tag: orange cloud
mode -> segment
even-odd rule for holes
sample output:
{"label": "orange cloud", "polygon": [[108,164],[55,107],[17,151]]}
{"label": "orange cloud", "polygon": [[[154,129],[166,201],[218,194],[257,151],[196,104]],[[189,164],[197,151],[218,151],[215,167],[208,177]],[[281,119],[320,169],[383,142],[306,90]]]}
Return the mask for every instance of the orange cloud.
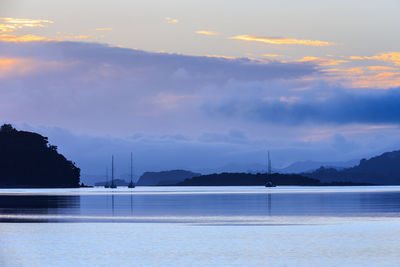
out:
{"label": "orange cloud", "polygon": [[264,57],[272,57],[273,58],[277,57],[281,57],[284,55],[274,54],[263,54]]}
{"label": "orange cloud", "polygon": [[366,56],[351,56],[350,59],[353,60],[374,60],[390,62],[397,66],[400,66],[400,52],[385,52],[387,53],[383,53],[373,56],[370,57]]}
{"label": "orange cloud", "polygon": [[45,24],[50,24],[54,22],[50,20],[36,19],[23,19],[15,18],[1,17],[0,20],[0,32],[5,33],[13,32],[19,29],[28,28],[38,28],[36,27],[42,28],[48,26]]}
{"label": "orange cloud", "polygon": [[235,59],[235,57],[226,56],[218,55],[211,55],[208,54],[204,56],[207,57],[220,58],[229,59]]}
{"label": "orange cloud", "polygon": [[367,68],[372,71],[376,71],[389,70],[400,70],[399,68],[390,67],[386,66],[368,66]]}
{"label": "orange cloud", "polygon": [[52,23],[54,22],[50,20],[38,19],[22,19],[18,18],[2,17],[0,20],[5,22],[6,23],[12,24],[31,25],[39,25],[39,27],[44,27],[44,26],[40,24],[45,23]]}
{"label": "orange cloud", "polygon": [[199,30],[199,31],[194,32],[197,34],[204,35],[214,36],[220,34],[214,31]]}
{"label": "orange cloud", "polygon": [[46,37],[35,35],[30,34],[26,35],[19,36],[12,34],[0,34],[0,41],[5,42],[26,42],[45,41],[50,41],[52,40]]}
{"label": "orange cloud", "polygon": [[74,62],[65,63],[65,62],[50,60],[44,60],[36,58],[32,58],[26,57],[28,58],[0,58],[0,78],[6,78],[22,76],[37,72],[47,71],[57,71],[64,70],[70,68],[74,68],[76,63]]}
{"label": "orange cloud", "polygon": [[360,67],[345,69],[327,69],[323,71],[329,76],[329,80],[335,81],[339,81],[351,87],[356,88],[377,88],[383,89],[396,87],[400,87],[400,71],[387,71],[390,70],[399,70],[399,69],[382,66],[369,66],[365,67]]}
{"label": "orange cloud", "polygon": [[36,35],[31,34],[18,36],[19,35],[9,34],[0,34],[0,41],[5,42],[28,42],[49,41],[55,41],[76,40],[84,40],[97,39],[96,37],[85,35],[79,35],[63,36],[59,36],[55,38],[50,38],[42,36]]}
{"label": "orange cloud", "polygon": [[[49,41],[77,40],[82,40],[97,39],[97,37],[86,35],[76,35],[58,36],[55,38],[50,38],[33,34],[19,35],[14,34],[14,32],[20,29],[27,28],[31,28],[40,27],[38,28],[46,27],[46,24],[53,23],[53,21],[40,19],[30,19],[8,18],[0,18],[0,35],[0,41],[5,42],[26,42]],[[105,31],[108,30],[112,30],[112,28],[99,28],[95,30],[101,30]]]}
{"label": "orange cloud", "polygon": [[354,86],[361,87],[369,87],[384,88],[388,88],[399,87],[400,85],[400,72],[382,72],[384,73],[379,73],[375,75],[367,75],[361,76],[353,82]]}
{"label": "orange cloud", "polygon": [[180,22],[179,21],[178,19],[174,19],[169,17],[164,18],[166,19],[167,23],[171,24],[175,24]]}
{"label": "orange cloud", "polygon": [[16,31],[25,28],[42,28],[48,26],[45,24],[53,23],[53,21],[41,19],[22,19],[18,18],[0,17],[0,41],[7,42],[21,42],[44,41],[48,41],[51,40],[45,37],[31,34],[21,35],[20,36],[13,34]]}
{"label": "orange cloud", "polygon": [[114,29],[111,27],[105,27],[103,28],[97,28],[94,30],[99,31],[111,31]]}
{"label": "orange cloud", "polygon": [[326,66],[339,65],[339,64],[349,62],[346,60],[342,60],[328,59],[315,57],[307,56],[309,57],[304,57],[296,62],[311,62],[318,65],[322,66]]}
{"label": "orange cloud", "polygon": [[234,39],[246,41],[251,41],[260,42],[277,45],[297,45],[316,46],[330,46],[334,45],[334,43],[315,40],[302,40],[293,38],[285,37],[261,37],[250,35],[239,35],[237,36],[229,37],[229,39]]}
{"label": "orange cloud", "polygon": [[69,36],[62,36],[57,38],[58,41],[69,40],[82,40],[95,39],[97,38],[92,36],[86,35],[73,35]]}
{"label": "orange cloud", "polygon": [[341,72],[348,73],[359,74],[363,74],[364,72],[362,67],[354,67],[356,68],[342,69],[327,69],[324,71],[329,72]]}
{"label": "orange cloud", "polygon": [[31,61],[32,60],[27,59],[15,58],[0,58],[0,78],[6,77],[6,76],[23,74],[32,70],[33,69],[33,65]]}
{"label": "orange cloud", "polygon": [[16,27],[12,25],[4,24],[0,24],[0,32],[3,33],[12,32],[16,30]]}
{"label": "orange cloud", "polygon": [[12,65],[15,64],[16,60],[14,59],[4,58],[0,58],[0,71],[4,71],[9,70]]}

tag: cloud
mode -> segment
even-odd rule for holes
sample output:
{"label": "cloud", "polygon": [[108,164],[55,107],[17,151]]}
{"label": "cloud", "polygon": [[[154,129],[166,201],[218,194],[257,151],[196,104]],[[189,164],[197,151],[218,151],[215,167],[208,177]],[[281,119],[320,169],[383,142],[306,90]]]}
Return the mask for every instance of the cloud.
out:
{"label": "cloud", "polygon": [[215,36],[219,34],[220,33],[218,33],[214,31],[199,30],[195,32],[196,34],[203,35]]}
{"label": "cloud", "polygon": [[304,57],[301,59],[297,60],[297,62],[312,62],[315,64],[322,66],[329,66],[338,65],[342,63],[346,63],[349,61],[345,60],[327,59],[323,58],[307,56],[308,57]]}
{"label": "cloud", "polygon": [[400,70],[400,68],[397,68],[385,66],[368,66],[367,68],[370,70],[375,71],[379,71],[384,70],[382,71],[395,70]]}
{"label": "cloud", "polygon": [[4,24],[0,24],[0,32],[3,33],[11,32],[15,31],[15,27],[12,25]]}
{"label": "cloud", "polygon": [[[394,89],[388,89],[386,93],[376,90],[355,90],[347,89],[337,83],[331,86],[328,70],[321,71],[314,62],[294,62],[260,61],[243,58],[229,58],[153,53],[92,43],[72,42],[40,42],[22,43],[17,46],[0,41],[0,85],[2,92],[0,111],[3,116],[19,121],[56,125],[75,129],[103,132],[107,123],[106,131],[123,133],[139,124],[148,131],[197,131],[199,126],[203,132],[211,132],[215,129],[221,129],[233,123],[245,127],[267,123],[274,125],[330,124],[371,123],[398,123],[398,109],[394,103],[400,99]],[[372,65],[370,69],[334,69],[329,72],[341,72],[334,77],[359,77],[358,89],[363,87],[362,80],[372,83],[368,78],[361,79],[366,72],[375,72],[374,79],[384,85],[386,81],[400,81],[398,72],[382,71]],[[376,106],[378,114],[373,113]],[[326,81],[322,73],[328,76]]]}
{"label": "cloud", "polygon": [[225,117],[236,117],[245,120],[251,120],[260,121],[276,124],[296,125],[309,124],[393,124],[400,125],[400,88],[385,91],[371,90],[363,91],[363,92],[339,90],[328,90],[328,95],[326,92],[318,94],[307,92],[300,95],[293,101],[287,101],[277,98],[273,99],[257,100],[253,99],[249,101],[239,99],[226,101],[223,103],[215,103],[207,106],[208,111],[212,110],[214,116],[219,115]]}
{"label": "cloud", "polygon": [[7,42],[28,42],[45,41],[49,41],[50,39],[45,37],[32,34],[18,35],[12,34],[16,31],[26,28],[40,28],[47,27],[47,24],[53,23],[53,21],[41,19],[24,19],[18,18],[0,17],[0,41]]}
{"label": "cloud", "polygon": [[385,53],[381,53],[377,55],[369,57],[367,56],[353,56],[349,57],[349,59],[354,60],[371,60],[384,61],[392,63],[397,66],[400,66],[400,52],[387,52]]}
{"label": "cloud", "polygon": [[97,37],[86,35],[72,35],[58,36],[55,38],[50,38],[42,36],[30,34],[24,35],[4,34],[0,34],[0,42],[45,42],[58,41],[79,40],[94,40],[98,39]]}
{"label": "cloud", "polygon": [[241,144],[248,143],[249,140],[247,138],[244,132],[243,132],[239,130],[230,130],[228,134],[223,133],[203,133],[200,135],[198,140],[205,143],[226,143]]}
{"label": "cloud", "polygon": [[315,46],[330,46],[335,45],[335,43],[315,40],[304,40],[286,37],[264,37],[249,35],[236,35],[238,36],[229,37],[229,39],[233,39],[245,41],[250,41],[259,42],[277,45],[296,45]]}
{"label": "cloud", "polygon": [[354,81],[354,85],[360,87],[370,88],[371,87],[384,88],[388,88],[399,87],[400,85],[400,71],[396,72],[382,72],[375,74],[364,75],[360,76]]}
{"label": "cloud", "polygon": [[[315,65],[307,63],[297,63],[265,62],[241,58],[234,59],[202,56],[190,56],[161,53],[154,53],[93,43],[71,42],[33,42],[14,44],[0,41],[0,58],[28,60],[30,68],[20,73],[16,67],[2,72],[0,82],[2,93],[0,100],[0,113],[15,121],[25,121],[35,124],[56,125],[71,129],[94,132],[111,131],[118,134],[139,125],[149,131],[177,131],[188,128],[194,132],[197,127],[214,128],[214,122],[209,123],[200,106],[210,98],[231,94],[223,88],[228,84],[234,85],[238,82],[248,84],[248,88],[236,93],[251,96],[254,90],[263,90],[268,95],[267,85],[274,81],[297,80],[319,72]],[[259,82],[259,89],[251,88]],[[191,127],[195,120],[200,124]]]}
{"label": "cloud", "polygon": [[235,57],[226,56],[220,55],[212,55],[206,54],[205,57],[221,58],[228,59],[235,59]]}
{"label": "cloud", "polygon": [[0,33],[8,33],[13,32],[20,29],[27,28],[40,28],[47,27],[47,24],[50,24],[54,22],[50,20],[38,19],[24,19],[18,18],[0,17]]}
{"label": "cloud", "polygon": [[175,24],[179,23],[179,20],[178,19],[174,19],[169,17],[167,17],[164,19],[168,22],[167,23],[171,24]]}
{"label": "cloud", "polygon": [[283,57],[283,55],[275,54],[263,54],[264,57],[270,57],[274,58],[279,57]]}
{"label": "cloud", "polygon": [[24,75],[32,71],[33,71],[33,67],[34,65],[31,60],[27,59],[15,58],[0,58],[0,79],[6,77],[12,77],[14,78],[18,76]]}
{"label": "cloud", "polygon": [[[55,23],[51,20],[37,19],[31,19],[9,18],[0,18],[0,42],[19,42],[17,43],[26,42],[62,41],[69,40],[97,40],[98,37],[87,35],[71,35],[73,34],[59,36],[52,38],[47,37],[33,34],[18,35],[13,33],[17,31],[26,28],[40,28],[47,27],[47,24]],[[112,28],[99,28],[95,31],[105,31],[112,30]]]}
{"label": "cloud", "polygon": [[400,87],[400,69],[391,67],[383,66],[367,66],[363,67],[357,67],[345,69],[334,68],[332,69],[325,69],[324,71],[328,76],[330,80],[335,81],[339,81],[346,85],[350,87],[357,88],[367,88],[384,89]]}
{"label": "cloud", "polygon": [[59,36],[54,40],[60,41],[77,40],[93,40],[97,39],[97,37],[86,35],[62,35],[64,36]]}
{"label": "cloud", "polygon": [[3,42],[29,42],[48,41],[52,41],[52,39],[46,37],[30,34],[18,36],[13,34],[0,34],[0,41]]}
{"label": "cloud", "polygon": [[111,31],[114,29],[111,27],[104,27],[102,28],[97,28],[94,30],[99,31]]}
{"label": "cloud", "polygon": [[[0,113],[4,121],[19,124],[28,123],[37,129],[42,125],[67,129],[70,134],[47,130],[42,132],[69,157],[77,161],[84,173],[97,172],[108,160],[108,156],[113,153],[128,164],[130,150],[138,155],[137,163],[143,171],[176,168],[216,168],[232,162],[264,162],[266,148],[272,149],[275,162],[290,162],[304,158],[343,157],[343,151],[351,159],[376,148],[383,149],[399,136],[399,88],[386,90],[353,89],[345,88],[338,82],[333,85],[325,79],[328,72],[313,62],[284,62],[275,61],[181,55],[164,53],[154,53],[93,43],[92,42],[36,42],[16,43],[0,42]],[[378,68],[360,69],[362,75],[368,72],[395,72]],[[355,140],[358,146],[352,151],[346,150],[346,143],[351,144]],[[389,134],[376,141],[377,135]],[[337,147],[338,141],[345,145]]]}
{"label": "cloud", "polygon": [[[395,89],[382,92],[375,90],[352,91],[337,85],[334,87],[324,80],[315,62],[268,62],[239,58],[230,58],[191,56],[161,53],[153,53],[92,43],[70,42],[40,42],[22,43],[18,46],[0,41],[1,74],[0,85],[3,89],[0,104],[0,113],[18,121],[23,120],[74,128],[101,131],[107,123],[110,129],[117,132],[123,132],[132,127],[129,122],[143,126],[148,130],[163,131],[169,129],[183,130],[189,128],[195,131],[194,120],[209,131],[238,120],[242,124],[261,124],[265,122],[277,125],[312,123],[318,124],[333,123],[339,124],[360,123],[398,123],[398,109],[394,103],[400,99]],[[372,70],[366,69],[343,69],[343,72],[362,77],[365,71],[378,72],[374,78],[384,85],[384,80],[397,80],[400,75],[395,72],[381,72],[372,66]],[[17,71],[24,65],[30,66],[21,72]],[[373,113],[374,107],[378,109],[378,114]],[[225,120],[224,116],[233,120]]]}

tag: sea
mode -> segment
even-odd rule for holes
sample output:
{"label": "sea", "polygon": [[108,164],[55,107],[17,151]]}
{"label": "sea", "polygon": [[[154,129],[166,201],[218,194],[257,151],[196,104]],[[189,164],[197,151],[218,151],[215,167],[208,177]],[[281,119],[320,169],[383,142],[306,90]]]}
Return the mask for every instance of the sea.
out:
{"label": "sea", "polygon": [[370,186],[312,187],[282,186],[267,188],[259,186],[233,187],[146,187],[107,189],[99,187],[72,189],[0,189],[0,266],[325,266],[400,266],[400,186]]}

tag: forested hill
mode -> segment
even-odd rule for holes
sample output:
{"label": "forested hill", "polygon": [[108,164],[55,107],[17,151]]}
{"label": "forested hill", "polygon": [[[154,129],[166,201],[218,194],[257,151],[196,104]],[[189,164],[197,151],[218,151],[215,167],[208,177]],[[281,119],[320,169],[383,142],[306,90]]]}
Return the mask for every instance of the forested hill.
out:
{"label": "forested hill", "polygon": [[335,181],[370,183],[384,185],[400,185],[400,151],[385,152],[381,155],[368,159],[362,159],[359,165],[351,168],[347,168],[339,171],[331,168],[321,168],[311,173],[305,173],[303,175],[326,182]]}
{"label": "forested hill", "polygon": [[78,187],[80,179],[80,169],[76,167],[74,163],[68,160],[62,155],[57,152],[57,147],[48,143],[48,139],[36,133],[24,131],[19,131],[15,129],[9,124],[4,124],[0,129],[0,187],[27,188],[33,188],[44,187],[48,188],[63,187]]}
{"label": "forested hill", "polygon": [[277,185],[293,185],[312,186],[321,185],[319,180],[308,178],[300,175],[294,174],[280,174],[276,173],[272,174],[267,177],[266,174],[234,173],[222,173],[216,174],[204,175],[187,179],[177,184],[179,186],[248,186],[265,185],[266,181],[269,181]]}

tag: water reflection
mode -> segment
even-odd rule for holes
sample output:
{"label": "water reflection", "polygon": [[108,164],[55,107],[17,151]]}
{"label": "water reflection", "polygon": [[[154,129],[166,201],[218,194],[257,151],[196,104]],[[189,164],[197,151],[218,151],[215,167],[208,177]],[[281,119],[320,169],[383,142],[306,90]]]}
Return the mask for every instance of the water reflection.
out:
{"label": "water reflection", "polygon": [[272,203],[272,195],[273,194],[269,193],[267,195],[267,207],[269,217],[271,215]]}
{"label": "water reflection", "polygon": [[[57,195],[34,195],[28,196],[6,195],[0,195],[0,221],[11,221],[4,215],[75,215],[85,218],[98,216],[109,217],[123,217],[174,216],[180,217],[191,216],[330,216],[391,216],[400,217],[400,194],[396,192],[369,192],[337,193],[290,193],[274,194],[268,193],[262,194],[240,193],[230,193],[178,194],[134,194],[119,194],[117,192],[112,194],[55,196]],[[64,220],[61,216],[54,221]]]}
{"label": "water reflection", "polygon": [[[63,214],[80,215],[80,195],[69,196],[45,195],[38,195],[18,196],[8,195],[6,196],[0,196],[0,215],[29,215],[33,214],[38,215],[49,214],[54,215]],[[10,222],[17,220],[18,219],[12,218],[0,218],[0,223],[5,221]],[[49,220],[43,219],[46,223]],[[26,221],[31,221],[29,220],[23,220]]]}

